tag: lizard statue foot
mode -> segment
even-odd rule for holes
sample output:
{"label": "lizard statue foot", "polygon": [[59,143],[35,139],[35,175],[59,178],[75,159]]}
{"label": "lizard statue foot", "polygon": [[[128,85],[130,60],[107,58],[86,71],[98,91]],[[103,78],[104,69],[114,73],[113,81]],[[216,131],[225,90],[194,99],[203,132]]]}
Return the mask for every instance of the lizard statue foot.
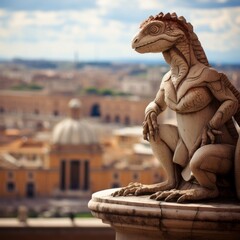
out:
{"label": "lizard statue foot", "polygon": [[159,201],[163,200],[167,202],[172,201],[180,203],[188,201],[215,198],[219,196],[219,192],[217,188],[213,189],[210,189],[198,186],[198,187],[191,189],[179,190],[175,189],[164,191],[159,191],[151,195],[150,198]]}
{"label": "lizard statue foot", "polygon": [[124,187],[117,191],[112,194],[112,196],[116,197],[117,196],[124,196],[133,195],[137,196],[141,195],[150,194],[154,193],[158,191],[163,191],[172,189],[176,186],[175,181],[163,181],[165,182],[149,185],[145,185],[137,182],[133,183],[130,183],[128,186]]}

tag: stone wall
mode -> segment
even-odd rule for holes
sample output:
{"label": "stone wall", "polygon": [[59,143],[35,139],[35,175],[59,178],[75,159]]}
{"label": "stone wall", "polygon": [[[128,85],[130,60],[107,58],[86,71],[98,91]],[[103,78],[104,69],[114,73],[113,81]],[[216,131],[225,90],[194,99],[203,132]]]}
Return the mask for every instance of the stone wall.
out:
{"label": "stone wall", "polygon": [[81,240],[79,239],[96,240],[100,239],[109,240],[115,240],[115,234],[114,230],[107,225],[100,222],[94,219],[88,219],[84,220],[79,218],[73,226],[69,219],[60,219],[56,220],[46,219],[30,219],[28,223],[26,224],[21,223],[14,219],[10,220],[6,219],[4,224],[4,218],[0,222],[0,239],[15,240],[15,239],[22,240],[28,240],[32,239],[37,240],[42,240],[44,237],[44,240],[58,239],[59,240]]}
{"label": "stone wall", "polygon": [[[28,121],[37,122],[46,121],[53,122],[53,124],[62,118],[68,115],[68,103],[73,96],[54,94],[43,93],[27,92],[5,91],[0,91],[0,122],[9,122],[10,117],[16,121],[22,121],[26,123]],[[145,108],[150,100],[142,99],[132,99],[112,97],[88,96],[83,96],[78,98],[82,101],[83,107],[83,117],[99,117],[104,122],[125,124],[126,125],[141,125],[143,121]]]}

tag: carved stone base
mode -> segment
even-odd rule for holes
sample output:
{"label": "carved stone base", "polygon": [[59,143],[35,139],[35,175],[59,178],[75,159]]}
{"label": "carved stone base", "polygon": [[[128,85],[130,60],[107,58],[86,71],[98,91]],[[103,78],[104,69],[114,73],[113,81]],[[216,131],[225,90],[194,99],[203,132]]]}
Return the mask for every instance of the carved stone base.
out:
{"label": "carved stone base", "polygon": [[109,189],[93,194],[88,206],[94,216],[101,219],[105,223],[109,224],[116,230],[116,240],[135,240],[163,239],[172,240],[185,239],[210,240],[214,239],[223,240],[235,240],[239,239],[240,233],[240,203],[217,203],[211,202],[184,204],[161,202],[149,199],[149,196],[144,196],[112,197],[111,194],[117,189]]}

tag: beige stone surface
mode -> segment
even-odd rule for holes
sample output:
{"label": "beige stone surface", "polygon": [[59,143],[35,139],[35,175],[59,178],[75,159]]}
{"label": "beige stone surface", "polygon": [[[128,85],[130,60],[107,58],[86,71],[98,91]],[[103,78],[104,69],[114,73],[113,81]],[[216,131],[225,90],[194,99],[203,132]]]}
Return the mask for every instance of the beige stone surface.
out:
{"label": "beige stone surface", "polygon": [[[240,123],[240,94],[224,73],[220,73],[210,65],[203,48],[191,24],[182,16],[178,17],[176,13],[168,13],[164,14],[161,12],[155,16],[151,16],[142,23],[138,33],[132,41],[132,48],[139,53],[162,53],[164,58],[170,69],[162,79],[159,89],[153,101],[149,103],[145,110],[145,116],[143,124],[143,138],[150,142],[154,155],[159,161],[165,170],[167,177],[166,181],[150,185],[144,185],[140,183],[130,184],[113,195],[118,196],[152,194],[151,198],[158,200],[172,200],[179,202],[217,198],[223,194],[229,195],[237,193],[238,198],[240,194],[240,169],[239,165],[240,157],[239,151],[240,147],[240,142],[237,143],[239,135],[236,128]],[[177,126],[166,124],[159,124],[157,118],[168,108],[176,113]],[[235,185],[228,176],[235,174]],[[224,190],[218,186],[223,186],[222,182],[227,183]],[[226,194],[226,189],[230,190]]]}
{"label": "beige stone surface", "polygon": [[139,239],[143,240],[152,239],[205,239],[214,239],[223,240],[239,239],[240,233],[240,203],[221,202],[221,203],[213,201],[198,203],[192,203],[182,204],[178,203],[157,201],[150,199],[148,195],[144,196],[113,197],[111,194],[117,189],[109,189],[93,194],[88,206],[95,217],[102,219],[103,222],[111,225],[116,230],[116,239],[119,240]]}

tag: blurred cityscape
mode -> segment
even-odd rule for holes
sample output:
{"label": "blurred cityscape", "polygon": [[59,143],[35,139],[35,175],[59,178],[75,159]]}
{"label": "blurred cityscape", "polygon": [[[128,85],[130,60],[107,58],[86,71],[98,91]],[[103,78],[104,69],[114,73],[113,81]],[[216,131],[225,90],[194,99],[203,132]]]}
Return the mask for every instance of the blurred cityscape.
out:
{"label": "blurred cityscape", "polygon": [[[129,182],[139,182],[147,184],[164,181],[165,173],[153,155],[149,143],[142,140],[142,130],[141,125],[143,121],[145,108],[149,102],[153,100],[158,90],[163,76],[168,70],[168,66],[152,63],[78,62],[60,62],[55,61],[14,59],[10,61],[1,61],[0,67],[0,218],[17,218],[25,222],[27,217],[36,218],[57,218],[66,217],[70,219],[91,216],[87,207],[92,193],[103,189],[126,186]],[[240,65],[216,65],[219,71],[225,72],[235,86],[240,90]],[[162,122],[175,123],[174,114],[168,109],[164,114],[160,115],[158,121]]]}
{"label": "blurred cityscape", "polygon": [[[141,125],[144,117],[144,110],[149,101],[156,93],[162,76],[167,70],[167,66],[149,66],[142,64],[119,64],[108,62],[73,63],[69,62],[31,61],[16,59],[9,62],[2,62],[0,66],[0,127],[1,131],[0,144],[0,194],[1,198],[0,213],[1,217],[17,216],[18,208],[22,205],[26,205],[30,216],[53,217],[67,216],[71,213],[77,214],[88,212],[87,204],[92,192],[108,188],[124,186],[133,181],[148,183],[162,181],[165,175],[154,158],[147,142],[143,142]],[[76,106],[80,108],[77,116],[73,117]]]}
{"label": "blurred cityscape", "polygon": [[[213,67],[227,75],[235,87],[240,90],[239,40],[240,34],[240,1],[209,1],[192,1],[122,0],[118,1],[102,0],[53,0],[49,1],[25,0],[1,0],[0,5],[0,239],[36,240],[49,239],[65,240],[86,239],[114,239],[115,232],[106,224],[92,217],[87,205],[93,193],[105,189],[125,186],[132,182],[151,184],[165,180],[165,172],[154,157],[149,143],[142,138],[142,126],[145,108],[155,97],[164,74],[169,70],[169,66],[165,64],[160,54],[140,55],[131,48],[131,41],[143,20],[160,12],[169,13],[176,12],[178,16],[184,16],[192,25]],[[176,124],[174,113],[168,109],[157,118],[159,123]]]}

